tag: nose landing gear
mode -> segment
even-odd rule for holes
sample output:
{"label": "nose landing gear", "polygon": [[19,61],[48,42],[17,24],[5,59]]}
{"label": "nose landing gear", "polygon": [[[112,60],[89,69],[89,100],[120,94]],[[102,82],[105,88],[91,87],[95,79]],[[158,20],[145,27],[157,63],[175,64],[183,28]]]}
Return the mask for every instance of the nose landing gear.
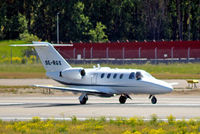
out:
{"label": "nose landing gear", "polygon": [[151,99],[151,103],[154,104],[158,103],[157,102],[157,100],[155,96],[151,95],[150,94],[149,99]]}

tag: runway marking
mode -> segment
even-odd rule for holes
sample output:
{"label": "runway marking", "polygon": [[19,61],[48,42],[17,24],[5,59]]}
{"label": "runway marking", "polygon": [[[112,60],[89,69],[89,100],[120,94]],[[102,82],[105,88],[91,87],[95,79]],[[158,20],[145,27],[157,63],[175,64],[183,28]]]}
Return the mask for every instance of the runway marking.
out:
{"label": "runway marking", "polygon": [[0,107],[1,106],[14,105],[22,105],[26,103],[0,103]]}
{"label": "runway marking", "polygon": [[200,104],[191,104],[187,103],[189,104],[133,104],[136,106],[178,106],[181,107],[179,106],[186,107],[194,107],[199,106],[200,108]]}

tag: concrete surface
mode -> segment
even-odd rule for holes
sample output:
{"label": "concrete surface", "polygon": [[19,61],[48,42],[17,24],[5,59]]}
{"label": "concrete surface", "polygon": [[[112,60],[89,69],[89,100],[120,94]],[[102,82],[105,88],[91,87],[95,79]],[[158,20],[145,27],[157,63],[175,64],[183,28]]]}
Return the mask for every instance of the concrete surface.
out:
{"label": "concrete surface", "polygon": [[10,119],[31,118],[35,116],[38,116],[42,118],[62,118],[71,117],[74,115],[79,118],[85,118],[105,116],[106,117],[116,117],[120,116],[127,117],[139,116],[147,119],[151,118],[151,114],[156,114],[160,118],[165,118],[171,114],[177,118],[180,119],[184,118],[187,119],[191,118],[200,117],[200,96],[192,96],[186,95],[178,96],[172,97],[174,96],[164,96],[166,95],[157,96],[158,102],[157,104],[151,104],[149,99],[147,95],[142,95],[140,96],[132,96],[134,100],[127,100],[127,104],[119,104],[118,97],[108,98],[102,98],[90,96],[87,105],[80,105],[78,100],[78,96],[68,97],[58,97],[54,96],[48,97],[0,97],[0,119],[5,119],[3,120]]}

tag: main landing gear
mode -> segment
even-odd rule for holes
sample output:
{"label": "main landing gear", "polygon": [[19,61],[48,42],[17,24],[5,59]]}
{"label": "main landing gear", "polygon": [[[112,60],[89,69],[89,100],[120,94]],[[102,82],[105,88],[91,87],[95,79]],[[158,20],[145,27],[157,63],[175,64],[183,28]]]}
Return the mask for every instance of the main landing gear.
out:
{"label": "main landing gear", "polygon": [[151,99],[151,103],[154,104],[158,103],[157,102],[157,100],[155,96],[151,95],[150,94],[149,99]]}
{"label": "main landing gear", "polygon": [[122,94],[119,98],[119,102],[122,104],[124,104],[126,102],[127,98],[132,99],[129,95]]}
{"label": "main landing gear", "polygon": [[[132,101],[132,99],[129,95],[125,94],[123,94],[119,97],[119,101],[122,105],[123,104],[126,102],[127,98],[131,99]],[[88,99],[88,95],[85,93],[83,93],[79,98],[80,104],[86,104],[86,103]],[[154,104],[158,103],[157,102],[157,100],[155,96],[154,95],[150,95],[149,98],[150,100],[151,98],[151,103]]]}
{"label": "main landing gear", "polygon": [[88,99],[88,98],[87,94],[83,93],[79,98],[80,104],[86,104],[86,103]]}

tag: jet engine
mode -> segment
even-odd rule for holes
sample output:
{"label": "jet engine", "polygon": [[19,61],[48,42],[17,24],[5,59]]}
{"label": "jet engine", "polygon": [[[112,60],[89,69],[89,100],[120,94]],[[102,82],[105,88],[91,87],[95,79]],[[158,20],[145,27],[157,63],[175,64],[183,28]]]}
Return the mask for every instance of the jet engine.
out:
{"label": "jet engine", "polygon": [[85,70],[82,68],[69,68],[67,69],[66,69],[62,71],[61,71],[59,76],[64,78],[73,79],[82,79],[86,74]]}

